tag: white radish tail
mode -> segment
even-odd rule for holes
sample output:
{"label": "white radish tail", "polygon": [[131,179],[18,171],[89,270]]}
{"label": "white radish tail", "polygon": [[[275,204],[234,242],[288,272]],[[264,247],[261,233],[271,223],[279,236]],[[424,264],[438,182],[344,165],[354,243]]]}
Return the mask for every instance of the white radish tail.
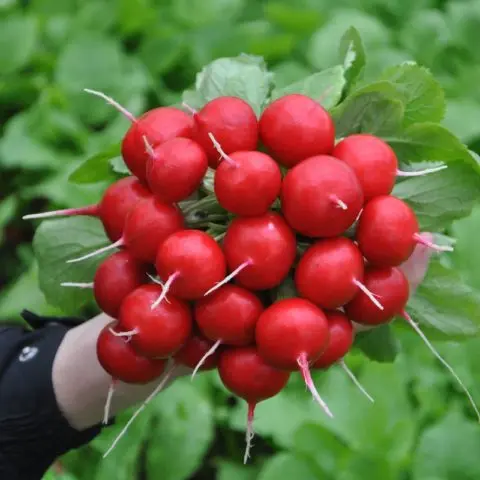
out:
{"label": "white radish tail", "polygon": [[126,117],[130,122],[135,123],[137,120],[135,116],[124,107],[113,99],[102,92],[94,90],[88,89],[84,89],[84,91],[91,94],[99,97],[106,101],[106,102],[112,106]]}
{"label": "white radish tail", "polygon": [[348,208],[347,204],[340,199],[337,195],[332,194],[330,195],[329,196],[329,200],[331,201],[339,208],[346,211]]}
{"label": "white radish tail", "polygon": [[118,240],[118,241],[107,246],[99,249],[93,252],[91,252],[81,257],[80,257],[73,259],[68,260],[66,263],[74,263],[78,262],[83,261],[101,254],[109,251],[123,246],[124,242],[123,238],[122,238]]}
{"label": "white radish tail", "polygon": [[353,282],[370,300],[376,307],[383,311],[384,309],[383,305],[376,299],[374,294],[361,282],[354,278]]}
{"label": "white radish tail", "polygon": [[445,169],[449,167],[446,165],[442,165],[440,166],[422,170],[412,171],[403,171],[397,170],[397,176],[404,177],[413,177],[422,176],[440,171]]}
{"label": "white radish tail", "polygon": [[338,362],[341,367],[354,384],[360,391],[360,392],[368,398],[368,400],[374,403],[374,399],[372,397],[361,384],[360,382],[354,374],[346,364],[344,360],[343,359]]}
{"label": "white radish tail", "polygon": [[243,263],[228,275],[220,282],[219,282],[214,286],[209,289],[203,296],[207,296],[220,288],[224,285],[231,281],[234,278],[242,271],[247,267],[252,264],[252,260],[250,259]]}
{"label": "white radish tail", "polygon": [[105,459],[112,450],[113,450],[120,440],[126,433],[128,429],[133,422],[137,417],[148,405],[165,386],[171,377],[177,365],[174,362],[167,370],[164,374],[160,382],[153,392],[149,395],[138,409],[134,413],[120,433],[116,438],[110,447],[103,456]]}
{"label": "white radish tail", "polygon": [[174,272],[167,280],[163,287],[163,289],[161,295],[153,302],[151,306],[151,310],[153,310],[160,305],[163,300],[166,299],[166,296],[171,287],[171,286],[175,280],[180,274],[179,272]]}
{"label": "white radish tail", "polygon": [[33,214],[29,214],[22,217],[23,220],[38,219],[68,216],[90,216],[97,217],[99,213],[99,209],[98,205],[91,205],[83,207],[58,210]]}
{"label": "white radish tail", "polygon": [[212,346],[204,355],[200,360],[195,367],[195,368],[192,373],[191,377],[192,381],[198,371],[205,362],[209,356],[213,355],[220,345],[222,341],[221,339],[218,339]]}
{"label": "white radish tail", "polygon": [[435,251],[440,252],[451,252],[454,250],[452,246],[443,246],[437,245],[430,240],[426,238],[423,234],[415,233],[414,235],[414,239],[416,242],[424,245]]}
{"label": "white radish tail", "polygon": [[333,415],[328,406],[325,402],[320,396],[314,384],[310,371],[308,359],[306,354],[302,353],[297,359],[297,363],[300,369],[302,376],[307,387],[315,400],[322,408],[329,417],[333,418]]}
{"label": "white radish tail", "polygon": [[252,441],[255,435],[253,427],[254,415],[256,404],[252,403],[248,403],[247,427],[246,428],[246,447],[244,457],[244,464],[246,464],[250,456],[250,452],[252,445],[253,447]]}
{"label": "white radish tail", "polygon": [[104,409],[104,413],[103,424],[106,425],[108,424],[110,417],[110,412],[111,408],[112,400],[115,390],[115,386],[116,382],[113,378],[110,384],[107,395],[107,397]]}
{"label": "white radish tail", "polygon": [[212,142],[215,148],[218,152],[223,160],[235,167],[239,167],[236,161],[234,160],[228,155],[225,152],[222,148],[220,144],[211,132],[209,132],[208,135]]}
{"label": "white radish tail", "polygon": [[476,414],[480,423],[480,413],[472,396],[466,386],[450,365],[439,353],[428,339],[415,321],[411,317],[405,309],[401,314],[407,322],[415,331],[423,341],[427,347],[432,353],[443,365],[455,379],[468,398]]}
{"label": "white radish tail", "polygon": [[84,283],[77,282],[79,283],[73,282],[64,282],[60,284],[63,287],[67,287],[85,289],[90,289],[94,288],[94,282]]}

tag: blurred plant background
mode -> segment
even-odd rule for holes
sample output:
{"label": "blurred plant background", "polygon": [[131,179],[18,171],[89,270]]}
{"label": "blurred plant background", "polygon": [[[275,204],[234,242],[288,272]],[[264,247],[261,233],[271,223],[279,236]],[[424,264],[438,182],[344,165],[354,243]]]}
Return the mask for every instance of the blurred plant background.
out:
{"label": "blurred plant background", "polygon": [[[469,0],[179,0],[0,0],[0,293],[0,319],[17,320],[22,307],[42,313],[60,313],[47,304],[37,284],[37,269],[30,244],[35,225],[21,220],[22,215],[41,210],[79,206],[97,201],[105,185],[101,183],[87,186],[66,184],[69,174],[90,155],[118,142],[129,123],[104,103],[82,92],[84,87],[105,91],[137,114],[152,106],[177,103],[183,90],[191,86],[197,71],[213,59],[245,52],[264,56],[276,75],[277,84],[288,84],[311,72],[336,64],[339,38],[353,24],[362,35],[368,58],[366,77],[375,76],[387,66],[411,59],[429,67],[444,87],[449,101],[445,124],[480,154],[480,50],[477,43],[480,26],[480,0]],[[46,475],[46,479],[82,480],[191,479],[243,480],[324,479],[347,480],[479,480],[480,427],[454,383],[415,336],[399,329],[402,352],[392,364],[373,363],[354,353],[346,359],[376,400],[373,406],[359,394],[339,368],[315,378],[337,418],[329,422],[310,400],[301,381],[293,378],[289,389],[258,408],[257,432],[251,465],[242,466],[245,405],[233,402],[213,373],[202,374],[192,385],[189,379],[177,383],[143,414],[109,458],[100,458],[119,428],[112,427],[87,447],[68,455]],[[477,246],[477,235],[480,231],[480,208],[467,218],[455,223],[450,233],[458,239],[453,262],[470,285],[480,290],[480,251]],[[480,339],[462,343],[437,345],[478,399],[480,396]]]}

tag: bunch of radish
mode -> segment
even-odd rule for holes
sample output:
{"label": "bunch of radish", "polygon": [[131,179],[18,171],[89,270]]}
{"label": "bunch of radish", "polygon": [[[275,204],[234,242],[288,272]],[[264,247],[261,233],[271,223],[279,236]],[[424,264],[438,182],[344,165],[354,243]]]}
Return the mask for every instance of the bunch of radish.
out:
{"label": "bunch of radish", "polygon": [[[33,218],[61,215],[87,215],[99,217],[112,244],[69,262],[77,262],[114,249],[119,249],[101,263],[91,284],[64,283],[71,287],[92,287],[98,306],[115,320],[102,331],[98,340],[98,360],[112,378],[111,398],[116,381],[145,384],[162,375],[159,391],[178,364],[189,367],[194,371],[217,369],[224,386],[248,403],[248,416],[246,461],[252,437],[255,405],[280,393],[293,373],[300,372],[310,392],[330,417],[332,413],[315,388],[310,371],[340,364],[355,382],[354,377],[342,360],[352,346],[357,327],[373,328],[403,316],[438,357],[437,353],[405,310],[410,295],[409,284],[400,266],[410,258],[418,242],[436,250],[448,250],[432,243],[430,235],[422,234],[412,208],[391,194],[397,176],[426,174],[439,169],[410,173],[399,171],[396,154],[384,140],[368,134],[355,134],[336,141],[334,123],[329,113],[315,100],[300,94],[289,94],[270,103],[258,118],[249,104],[237,97],[216,97],[197,111],[189,108],[158,107],[137,118],[104,94],[90,91],[108,101],[132,121],[122,143],[122,157],[132,174],[108,187],[99,205],[29,216]],[[292,294],[280,298],[274,293],[289,279],[295,287]],[[107,401],[105,420],[109,418]]]}

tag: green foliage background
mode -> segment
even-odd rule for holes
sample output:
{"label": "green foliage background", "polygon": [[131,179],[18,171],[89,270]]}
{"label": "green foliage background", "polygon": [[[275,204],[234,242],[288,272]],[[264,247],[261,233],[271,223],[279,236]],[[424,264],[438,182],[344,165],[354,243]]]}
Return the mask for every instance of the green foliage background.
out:
{"label": "green foliage background", "polygon": [[[38,273],[31,242],[35,225],[20,220],[23,214],[54,208],[72,207],[97,202],[106,183],[67,185],[68,176],[88,157],[117,143],[129,124],[112,109],[81,91],[86,87],[107,92],[137,114],[155,105],[178,103],[182,92],[193,84],[196,72],[215,58],[246,52],[263,56],[275,74],[276,85],[285,86],[314,72],[337,64],[339,39],[352,24],[361,33],[368,59],[365,78],[375,78],[387,67],[410,59],[429,67],[446,92],[448,107],[444,124],[480,154],[480,51],[476,45],[480,23],[480,0],[386,0],[267,0],[40,0],[26,1],[0,0],[0,242],[0,319],[19,320],[20,309],[28,308],[41,313],[61,313],[48,304],[38,286]],[[245,406],[232,400],[213,373],[202,374],[193,385],[189,380],[179,381],[140,417],[127,436],[106,460],[100,458],[118,429],[109,429],[89,446],[62,458],[63,475],[52,469],[46,477],[51,480],[155,479],[284,480],[292,478],[350,480],[471,480],[480,478],[480,428],[456,386],[412,332],[397,328],[400,350],[394,364],[375,363],[354,352],[346,360],[377,401],[373,406],[355,390],[341,370],[333,369],[315,380],[337,418],[329,422],[310,400],[298,378],[293,378],[287,391],[258,407],[253,463],[241,466]],[[431,313],[434,322],[442,312],[450,319],[480,313],[468,304],[480,292],[480,256],[476,238],[480,228],[480,207],[469,216],[454,223],[449,232],[457,240],[455,253],[447,258],[458,279],[465,282],[465,290],[455,289],[457,302],[442,305],[443,311]],[[437,345],[475,395],[480,399],[480,340],[475,337],[461,343],[442,343]],[[442,284],[442,264],[437,263],[433,282],[438,294],[457,285],[450,279]],[[454,197],[461,196],[469,177],[459,175],[462,180]],[[421,301],[432,292],[431,284],[413,307],[421,309]],[[422,207],[422,197],[399,191]],[[73,301],[64,308],[65,313],[79,313]],[[420,178],[414,186],[425,193]]]}

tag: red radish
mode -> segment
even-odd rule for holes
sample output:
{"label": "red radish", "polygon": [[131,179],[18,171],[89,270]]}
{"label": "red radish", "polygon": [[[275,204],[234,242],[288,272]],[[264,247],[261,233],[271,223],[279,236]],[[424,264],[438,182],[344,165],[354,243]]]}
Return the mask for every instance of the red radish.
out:
{"label": "red radish", "polygon": [[215,342],[212,347],[199,362],[193,373],[193,376],[210,354],[215,352],[220,344],[239,346],[247,346],[255,343],[255,326],[258,319],[263,310],[263,306],[259,298],[252,292],[236,285],[226,284],[208,296],[196,302],[194,315],[198,327],[204,336]]}
{"label": "red radish", "polygon": [[325,314],[328,320],[329,334],[329,340],[326,348],[317,360],[311,366],[312,369],[324,369],[333,365],[343,358],[349,351],[353,345],[354,337],[354,330],[352,322],[341,311],[326,311]]}
{"label": "red radish", "polygon": [[346,163],[328,155],[319,155],[304,160],[289,171],[284,178],[281,193],[282,211],[287,221],[294,230],[308,237],[334,237],[342,234],[355,222],[363,206],[363,195],[361,186],[354,172]]}
{"label": "red radish", "polygon": [[426,243],[431,247],[440,251],[451,251],[452,247],[440,247],[431,243],[419,233],[419,225],[414,211],[403,201],[393,196],[387,195],[376,197],[366,204],[360,217],[357,228],[356,237],[361,251],[370,264],[381,266],[397,266],[404,262],[411,256],[417,243]]}
{"label": "red radish", "polygon": [[[179,351],[175,354],[174,359],[177,363],[185,366],[194,369],[206,354],[214,345],[214,343],[200,335],[195,334],[190,337]],[[206,357],[199,370],[205,371],[215,369],[218,363],[219,351],[217,350]]]}
{"label": "red radish", "polygon": [[141,261],[148,263],[154,263],[157,251],[165,239],[169,237],[172,233],[176,232],[184,228],[184,220],[181,211],[177,206],[164,203],[153,197],[139,201],[132,209],[126,219],[123,235],[117,242],[78,258],[70,260],[67,263],[79,262],[115,248],[121,247],[125,246],[134,257]]}
{"label": "red radish", "polygon": [[220,247],[212,237],[200,230],[181,230],[168,237],[159,248],[155,263],[158,274],[165,283],[162,294],[155,303],[154,307],[164,299],[168,291],[180,298],[188,300],[200,299],[212,286],[222,281],[226,273],[226,264],[225,257]]}
{"label": "red radish", "polygon": [[290,376],[290,372],[279,370],[270,366],[264,361],[255,347],[237,347],[235,348],[230,348],[222,352],[219,359],[218,370],[221,379],[226,388],[236,395],[245,400],[248,404],[247,428],[246,437],[246,449],[244,459],[245,464],[249,457],[251,442],[254,436],[253,425],[255,408],[258,403],[276,395],[284,388],[288,381]]}
{"label": "red radish", "polygon": [[258,122],[255,113],[248,103],[238,97],[222,96],[209,101],[198,113],[186,105],[184,106],[193,112],[193,118],[195,126],[193,137],[203,148],[207,154],[210,166],[216,168],[220,160],[220,156],[211,140],[211,133],[221,145],[227,155],[238,151],[255,151],[258,143]]}
{"label": "red radish", "polygon": [[152,305],[162,292],[162,287],[154,284],[147,284],[136,289],[125,298],[121,306],[119,318],[119,326],[122,331],[122,335],[131,337],[131,346],[138,352],[147,357],[164,358],[175,354],[185,343],[192,332],[192,316],[189,306],[184,302],[173,297],[169,297],[169,301],[163,303],[152,310]]}
{"label": "red radish", "polygon": [[208,162],[206,154],[199,144],[188,138],[176,137],[161,144],[152,149],[146,138],[146,147],[149,154],[149,159],[146,166],[146,174],[149,187],[158,198],[168,203],[175,203],[187,198],[197,190],[208,168]]}
{"label": "red radish", "polygon": [[259,354],[267,363],[276,368],[294,371],[299,369],[307,386],[314,398],[322,407],[329,416],[333,416],[328,407],[318,393],[311,378],[309,365],[317,360],[328,345],[329,337],[329,325],[324,312],[308,300],[297,298],[290,298],[278,301],[266,309],[259,317],[256,327],[256,342]]}
{"label": "red radish", "polygon": [[373,399],[361,384],[343,360],[343,358],[349,351],[353,344],[355,333],[353,325],[343,312],[339,311],[326,311],[325,314],[327,318],[329,326],[329,340],[326,348],[319,358],[315,361],[311,367],[313,369],[326,369],[336,364],[340,365],[343,370],[362,393],[373,403]]}
{"label": "red radish", "polygon": [[334,148],[332,155],[337,158],[348,163],[355,172],[361,183],[366,201],[378,196],[390,194],[395,184],[396,176],[417,176],[435,172],[447,168],[444,166],[413,172],[403,172],[398,170],[398,161],[395,153],[391,147],[383,140],[371,134],[353,134],[342,139]]}
{"label": "red radish", "polygon": [[221,284],[226,282],[235,277],[238,284],[252,290],[262,290],[272,288],[279,285],[287,275],[294,262],[296,254],[296,239],[290,228],[279,214],[273,212],[269,212],[261,216],[234,219],[229,226],[223,241],[223,246],[228,266],[232,272]]}
{"label": "red radish", "polygon": [[296,267],[295,276],[295,285],[300,295],[322,308],[333,309],[340,307],[351,301],[359,289],[363,291],[378,308],[383,309],[381,304],[368,290],[362,283],[364,270],[364,261],[361,253],[357,246],[349,239],[342,237],[320,240],[306,250]]}
{"label": "red radish", "polygon": [[378,325],[390,322],[395,316],[401,314],[408,301],[409,295],[409,284],[407,279],[401,270],[396,267],[367,267],[364,276],[364,284],[371,293],[381,300],[384,310],[377,309],[368,298],[360,291],[345,307],[345,311],[349,319],[357,323],[364,325]]}
{"label": "red radish", "polygon": [[289,94],[274,101],[264,110],[259,123],[261,140],[275,159],[287,167],[292,167],[307,158],[317,155],[330,154],[334,148],[335,134],[334,122],[328,112],[316,101],[304,95],[298,94]]}
{"label": "red radish", "polygon": [[242,216],[258,216],[267,212],[280,193],[282,178],[279,166],[271,157],[264,153],[255,151],[240,151],[229,155],[227,159],[221,162],[217,168],[215,175],[214,184],[215,193],[221,206],[231,213]]}
{"label": "red radish", "polygon": [[103,369],[112,377],[112,381],[109,390],[105,406],[104,419],[104,424],[108,423],[110,407],[113,394],[114,394],[115,384],[119,381],[130,384],[146,384],[158,377],[163,373],[166,364],[165,360],[159,359],[149,359],[142,356],[136,352],[125,338],[115,335],[116,322],[112,322],[104,327],[100,333],[97,342],[96,348],[98,360]]}
{"label": "red radish", "polygon": [[150,197],[151,193],[134,177],[125,177],[115,182],[106,189],[99,204],[76,208],[26,215],[22,219],[29,219],[44,218],[60,216],[76,216],[80,215],[98,217],[101,221],[107,235],[111,241],[116,241],[120,239],[122,235],[126,218],[131,209],[138,201]]}
{"label": "red radish", "polygon": [[150,382],[162,374],[166,363],[164,359],[150,359],[142,356],[134,350],[132,344],[123,337],[111,333],[117,328],[117,322],[112,322],[103,329],[100,334],[97,341],[97,353],[98,359],[104,370],[114,378],[122,382],[130,384],[145,384]]}
{"label": "red radish", "polygon": [[126,296],[141,285],[146,282],[146,265],[139,262],[131,255],[129,251],[121,251],[115,253],[102,262],[96,271],[94,278],[94,295],[97,303],[101,310],[112,317],[117,318],[120,308],[122,302]]}
{"label": "red radish", "polygon": [[145,148],[144,137],[146,137],[153,148],[173,138],[180,137],[191,137],[193,133],[193,122],[190,116],[181,110],[173,107],[161,107],[155,108],[145,113],[137,118],[114,100],[101,92],[85,89],[86,92],[93,94],[102,98],[128,118],[133,123],[125,135],[122,142],[122,156],[128,168],[142,183],[146,184],[146,166],[149,156]]}

